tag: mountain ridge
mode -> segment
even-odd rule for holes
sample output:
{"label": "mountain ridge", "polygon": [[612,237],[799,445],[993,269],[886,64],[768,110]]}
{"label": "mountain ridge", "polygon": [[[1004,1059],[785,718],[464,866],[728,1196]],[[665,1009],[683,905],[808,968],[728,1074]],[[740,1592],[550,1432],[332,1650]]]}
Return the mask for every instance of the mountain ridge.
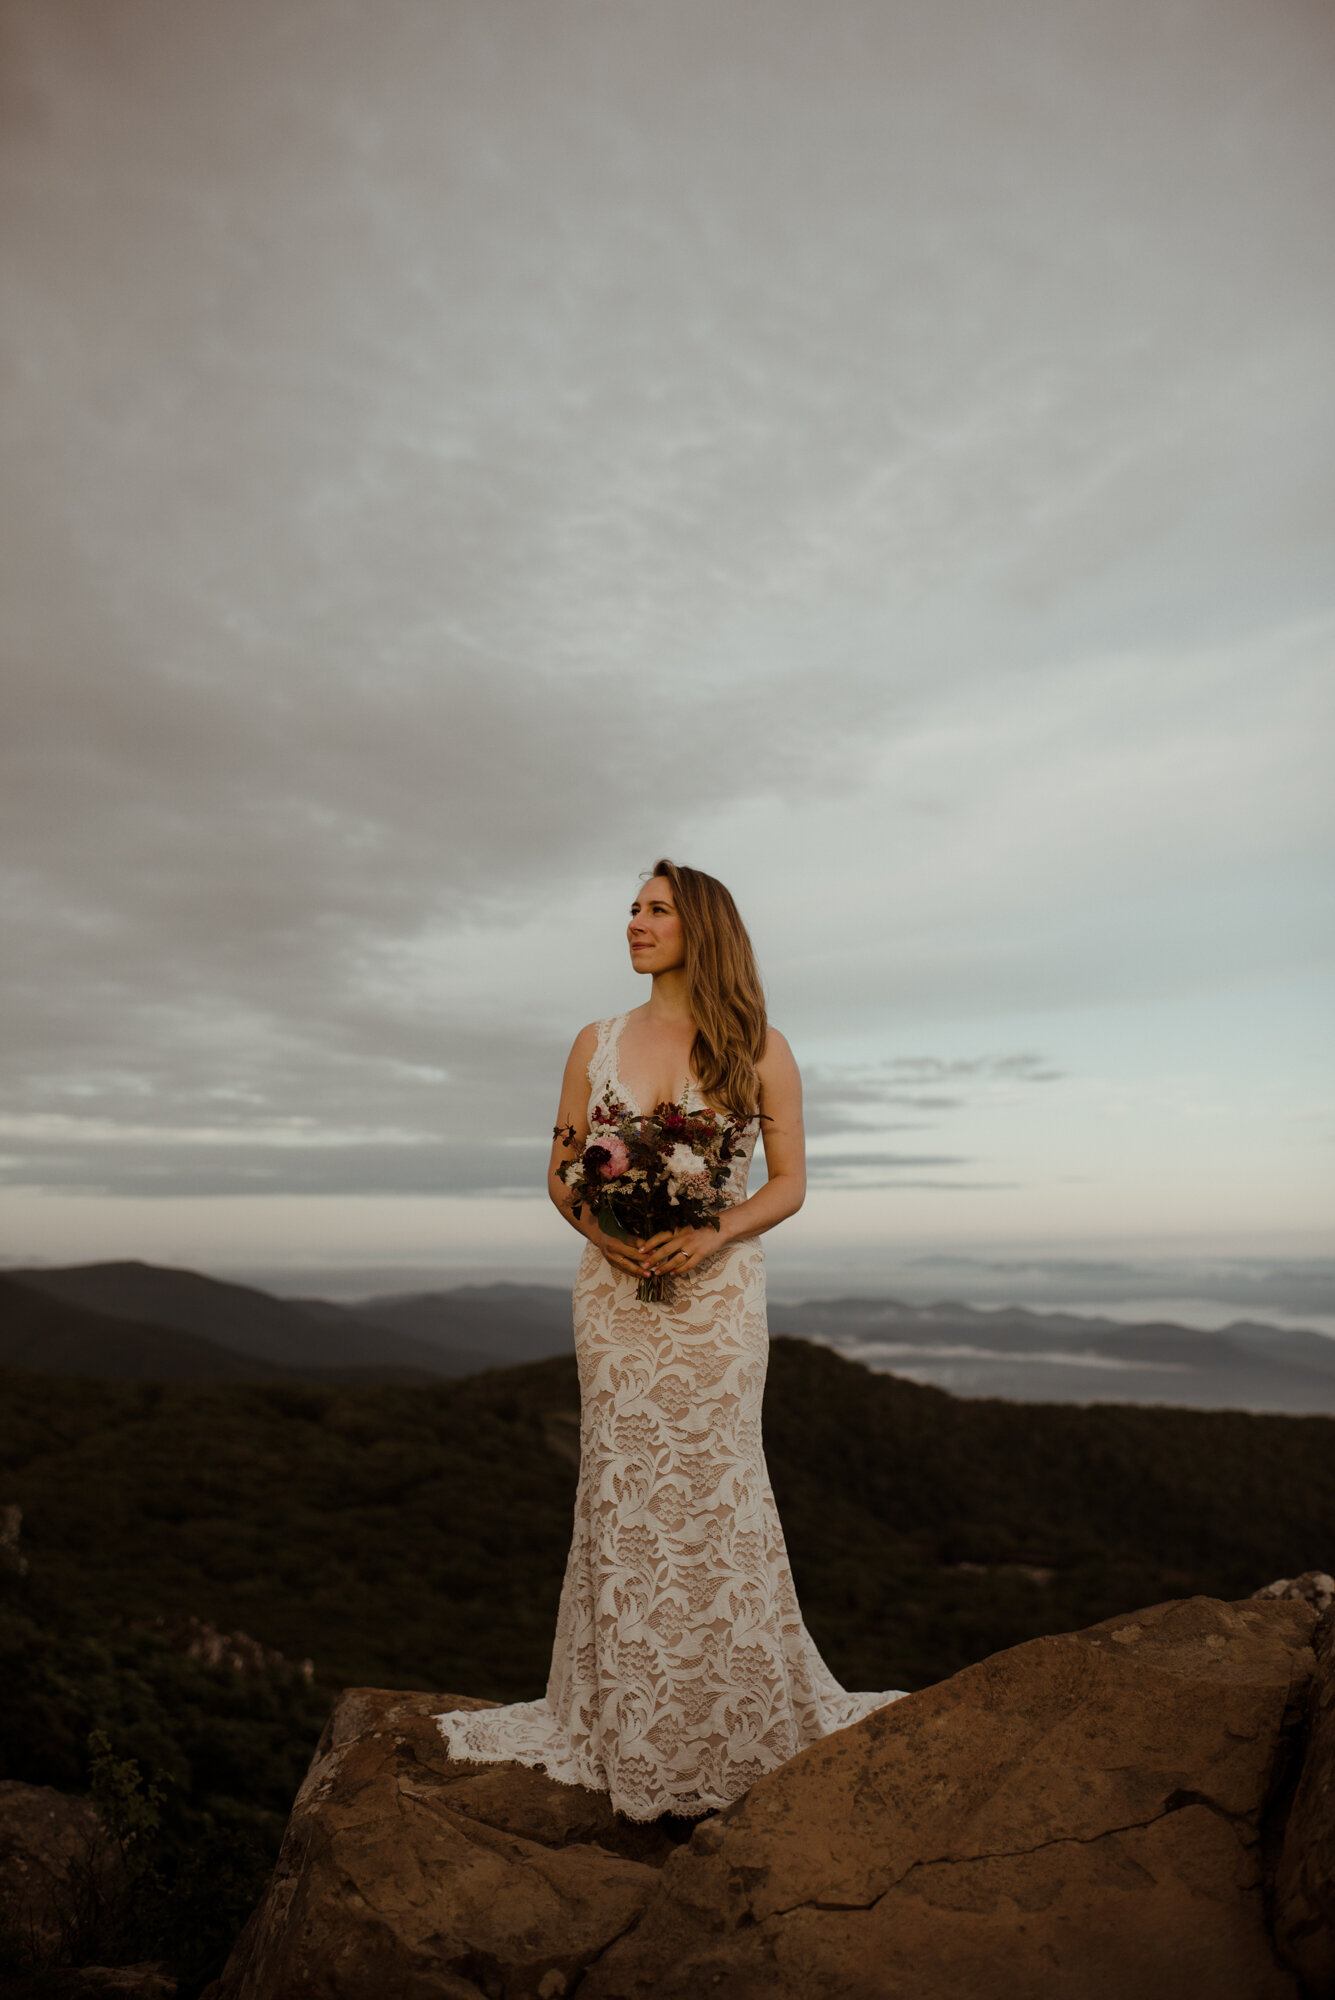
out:
{"label": "mountain ridge", "polygon": [[97,1374],[110,1342],[114,1342],[118,1361],[117,1376],[122,1379],[197,1381],[277,1380],[282,1375],[279,1367],[201,1336],[89,1310],[35,1288],[7,1274],[0,1274],[0,1366],[48,1374]]}
{"label": "mountain ridge", "polygon": [[[70,1324],[59,1369],[77,1352],[87,1372],[140,1377],[152,1350],[169,1379],[202,1379],[206,1352],[182,1345],[174,1367],[170,1347],[147,1339],[148,1330],[212,1343],[220,1380],[240,1379],[226,1352],[280,1373],[324,1380],[436,1381],[573,1353],[570,1295],[563,1287],[508,1281],[374,1295],[348,1304],[310,1296],[286,1297],[175,1267],[123,1260],[75,1266],[10,1268],[3,1278],[103,1321],[100,1349],[90,1319]],[[1168,1320],[1133,1322],[1020,1306],[978,1307],[947,1299],[916,1305],[895,1298],[852,1294],[810,1300],[769,1302],[770,1331],[819,1342],[872,1367],[963,1395],[1021,1401],[1168,1403],[1184,1407],[1266,1409],[1295,1414],[1335,1414],[1335,1340],[1320,1333],[1241,1318],[1219,1329],[1199,1329]],[[27,1322],[0,1300],[0,1364],[42,1366],[23,1328]],[[6,1346],[5,1317],[17,1326]]]}
{"label": "mountain ridge", "polygon": [[119,1260],[75,1266],[18,1268],[5,1273],[10,1279],[82,1309],[206,1339],[282,1370],[325,1375],[331,1370],[377,1368],[412,1371],[424,1381],[450,1374],[434,1348],[388,1328],[366,1326],[348,1309],[333,1306],[320,1318],[298,1303],[282,1300],[272,1294],[184,1268],[155,1265],[142,1260]]}
{"label": "mountain ridge", "polygon": [[1266,1409],[1292,1414],[1335,1413],[1335,1340],[1319,1332],[1239,1319],[1220,1329],[1200,1329],[1165,1320],[1135,1322],[1010,1306],[983,1308],[943,1299],[921,1307],[887,1299],[846,1296],[770,1306],[771,1330],[825,1342],[850,1358],[967,1396],[996,1396],[1019,1401],[1172,1403],[1184,1407]]}

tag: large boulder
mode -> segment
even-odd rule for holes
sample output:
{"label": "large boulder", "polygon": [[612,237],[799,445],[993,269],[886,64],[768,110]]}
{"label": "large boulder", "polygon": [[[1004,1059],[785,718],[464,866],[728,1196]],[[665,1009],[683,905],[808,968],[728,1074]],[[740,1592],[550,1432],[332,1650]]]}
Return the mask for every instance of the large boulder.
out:
{"label": "large boulder", "polygon": [[1293,2000],[1300,1989],[1277,1961],[1266,1928],[1261,1829],[1312,1674],[1311,1608],[1292,1602],[1229,1604],[1193,1598],[1003,1652],[814,1746],[709,1825],[665,1868],[657,1895],[634,1932],[610,1950],[580,1988],[580,2000],[689,2000],[722,1989],[730,2000],[918,2000],[967,1994],[970,2000],[1196,2000]]}
{"label": "large boulder", "polygon": [[80,1891],[107,1889],[110,1860],[101,1824],[90,1801],[46,1787],[7,1779],[0,1782],[0,1922],[32,1952],[43,1958],[59,1952]]}
{"label": "large boulder", "polygon": [[1275,1925],[1277,1941],[1286,1961],[1298,1971],[1312,1996],[1335,1996],[1335,1610],[1332,1606],[1321,1619],[1312,1639],[1318,1667],[1310,1689],[1305,1749],[1285,1830],[1275,1889]]}
{"label": "large boulder", "polygon": [[357,1689],[341,1696],[292,1811],[272,1885],[210,1995],[230,2000],[478,2000],[485,1994],[549,2000],[572,1991],[581,1973],[645,1908],[672,1842],[661,1827],[637,1827],[617,1818],[604,1794],[558,1785],[518,1765],[479,1766],[452,1762],[433,1716],[447,1709],[488,1706],[466,1698]]}
{"label": "large boulder", "polygon": [[1281,1859],[1279,1886],[1292,1879],[1293,1934],[1278,1956],[1267,1925],[1268,1867],[1280,1849],[1314,1667],[1309,1604],[1188,1600],[1013,1648],[815,1745],[684,1839],[681,1825],[634,1826],[610,1813],[604,1795],[561,1786],[519,1766],[452,1763],[431,1718],[450,1698],[357,1691],[342,1698],[297,1802],[271,1890],[243,1937],[211,2000],[697,2000],[715,1992],[739,2000],[1180,2000],[1299,2000],[1320,1933],[1321,1878]]}
{"label": "large boulder", "polygon": [[179,1983],[161,1960],[118,1966],[68,1966],[65,1962],[80,1927],[124,1891],[121,1857],[88,1798],[8,1779],[0,1782],[0,1933],[12,1957],[28,1966],[28,1972],[0,1981],[0,1990],[21,2000],[87,2000],[101,1994],[122,1996],[122,2000],[172,2000]]}

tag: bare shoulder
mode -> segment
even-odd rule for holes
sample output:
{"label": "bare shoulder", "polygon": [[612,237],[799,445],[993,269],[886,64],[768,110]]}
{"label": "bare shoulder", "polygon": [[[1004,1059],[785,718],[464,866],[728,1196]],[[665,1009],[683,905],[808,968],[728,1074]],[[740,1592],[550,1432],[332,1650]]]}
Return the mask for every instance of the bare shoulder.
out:
{"label": "bare shoulder", "polygon": [[590,1060],[597,1047],[600,1023],[594,1022],[582,1027],[572,1044],[569,1061],[577,1062]]}
{"label": "bare shoulder", "polygon": [[575,1038],[565,1064],[561,1088],[561,1101],[557,1123],[557,1133],[565,1126],[573,1126],[580,1136],[587,1130],[587,1104],[590,1072],[597,1045],[599,1023],[591,1023],[581,1029]]}

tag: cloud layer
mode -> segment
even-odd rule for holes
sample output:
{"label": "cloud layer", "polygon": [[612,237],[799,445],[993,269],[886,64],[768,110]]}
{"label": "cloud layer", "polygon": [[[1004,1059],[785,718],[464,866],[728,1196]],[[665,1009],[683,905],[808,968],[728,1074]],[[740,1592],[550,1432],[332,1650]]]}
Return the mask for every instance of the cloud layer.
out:
{"label": "cloud layer", "polygon": [[[757,930],[778,1010],[807,1064],[818,1177],[964,1197],[1029,1187],[1028,1227],[1073,1158],[1102,1162],[1107,1093],[1183,1068],[1183,1037],[1279,1105],[1274,1033],[1239,1020],[1237,993],[1269,980],[1310,1046],[1330,949],[1327,910],[1332,481],[1331,21],[1291,1],[1108,9],[1035,0],[1006,11],[870,5],[652,9],[581,0],[538,18],[515,0],[390,0],[373,15],[302,0],[6,1],[8,111],[0,153],[11,270],[0,315],[9,488],[0,554],[8,717],[0,779],[7,935],[0,1173],[52,1197],[510,1193],[530,1187],[563,1051],[581,1021],[639,998],[618,958],[619,911],[639,869],[666,847],[733,879]],[[1329,1158],[1329,1127],[1278,1127],[1258,1151],[1244,1118],[1228,1141],[1271,1219]],[[1205,1155],[1176,1109],[1146,1137],[1170,1207]]]}

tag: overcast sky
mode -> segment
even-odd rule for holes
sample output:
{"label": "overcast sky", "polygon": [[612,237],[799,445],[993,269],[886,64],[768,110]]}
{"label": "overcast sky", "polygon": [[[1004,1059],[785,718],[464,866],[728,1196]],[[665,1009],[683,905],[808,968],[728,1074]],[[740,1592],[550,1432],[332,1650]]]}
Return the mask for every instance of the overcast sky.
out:
{"label": "overcast sky", "polygon": [[537,1192],[563,1055],[580,1024],[645,997],[623,960],[623,916],[640,871],[664,850],[733,886],[808,1082],[815,1191],[774,1256],[863,1272],[911,1255],[1311,1260],[1332,1254],[1331,708],[1335,599],[1335,11],[1299,0],[826,1],[456,0],[5,0],[3,234],[6,983],[1,1252],[12,1261],[140,1255],[212,1267],[558,1268],[576,1246]]}

